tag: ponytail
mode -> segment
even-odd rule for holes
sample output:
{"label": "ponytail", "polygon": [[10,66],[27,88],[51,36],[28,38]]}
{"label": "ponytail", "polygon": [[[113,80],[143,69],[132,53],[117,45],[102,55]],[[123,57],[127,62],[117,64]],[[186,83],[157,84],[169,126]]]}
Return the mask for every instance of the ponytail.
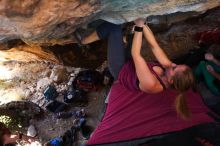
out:
{"label": "ponytail", "polygon": [[187,105],[185,94],[186,93],[181,92],[183,93],[179,93],[176,98],[175,102],[175,106],[177,113],[181,118],[185,119],[189,119],[191,117],[191,113]]}
{"label": "ponytail", "polygon": [[186,120],[190,118],[191,117],[191,113],[189,108],[188,107],[186,99],[186,95],[185,94],[188,90],[193,88],[195,84],[195,82],[193,74],[191,69],[187,66],[186,66],[184,71],[179,72],[177,73],[172,77],[173,81],[172,87],[177,91],[178,95],[176,96],[175,103],[175,108],[178,115],[182,118]]}

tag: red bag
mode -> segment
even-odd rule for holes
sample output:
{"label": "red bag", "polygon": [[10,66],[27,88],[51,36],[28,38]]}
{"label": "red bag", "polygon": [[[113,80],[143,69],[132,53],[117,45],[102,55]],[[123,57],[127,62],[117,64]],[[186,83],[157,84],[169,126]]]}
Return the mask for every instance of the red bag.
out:
{"label": "red bag", "polygon": [[86,91],[97,90],[97,85],[101,83],[103,78],[101,74],[97,71],[93,70],[84,70],[86,71],[81,71],[77,76],[75,79],[74,84],[75,88],[84,90]]}

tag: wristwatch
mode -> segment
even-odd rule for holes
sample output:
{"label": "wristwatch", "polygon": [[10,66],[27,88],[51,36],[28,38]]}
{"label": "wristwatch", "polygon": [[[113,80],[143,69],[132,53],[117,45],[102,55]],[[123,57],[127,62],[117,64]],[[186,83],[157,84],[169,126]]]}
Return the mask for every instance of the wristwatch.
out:
{"label": "wristwatch", "polygon": [[134,29],[134,31],[139,32],[143,32],[143,27],[135,26]]}

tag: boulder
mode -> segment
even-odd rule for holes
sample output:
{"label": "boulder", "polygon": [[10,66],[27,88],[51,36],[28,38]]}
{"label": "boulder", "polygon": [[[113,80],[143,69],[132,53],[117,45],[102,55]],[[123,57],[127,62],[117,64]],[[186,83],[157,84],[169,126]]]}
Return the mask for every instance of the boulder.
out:
{"label": "boulder", "polygon": [[65,67],[59,66],[55,66],[52,70],[52,72],[50,76],[50,79],[57,83],[60,83],[66,80],[67,80],[68,75],[67,77],[67,71]]}
{"label": "boulder", "polygon": [[179,12],[185,12],[196,11],[202,13],[207,10],[216,7],[220,5],[218,0],[210,0],[206,1],[202,0],[174,0],[170,1],[158,0],[126,0],[128,1],[120,0],[73,0],[69,1],[63,0],[55,0],[51,1],[45,0],[2,0],[0,3],[0,35],[0,41],[4,42],[10,40],[17,39],[21,39],[30,44],[42,44],[46,45],[63,44],[74,42],[76,42],[72,34],[78,28],[85,27],[92,22],[100,19],[119,24],[132,21],[139,17],[146,17],[154,15],[161,15]]}
{"label": "boulder", "polygon": [[40,79],[37,83],[37,85],[36,89],[39,91],[43,91],[48,85],[52,83],[52,80],[47,77],[45,78]]}

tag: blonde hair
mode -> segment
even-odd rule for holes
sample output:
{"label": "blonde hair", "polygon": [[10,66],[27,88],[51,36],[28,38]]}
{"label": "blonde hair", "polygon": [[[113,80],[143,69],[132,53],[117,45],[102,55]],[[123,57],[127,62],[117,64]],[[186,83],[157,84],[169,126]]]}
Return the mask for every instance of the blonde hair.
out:
{"label": "blonde hair", "polygon": [[175,107],[178,115],[184,119],[187,119],[191,117],[191,112],[188,107],[186,99],[186,91],[187,91],[195,86],[195,81],[191,68],[187,67],[184,71],[176,73],[172,79],[173,79],[173,88],[179,92],[179,93],[176,98],[175,103]]}

